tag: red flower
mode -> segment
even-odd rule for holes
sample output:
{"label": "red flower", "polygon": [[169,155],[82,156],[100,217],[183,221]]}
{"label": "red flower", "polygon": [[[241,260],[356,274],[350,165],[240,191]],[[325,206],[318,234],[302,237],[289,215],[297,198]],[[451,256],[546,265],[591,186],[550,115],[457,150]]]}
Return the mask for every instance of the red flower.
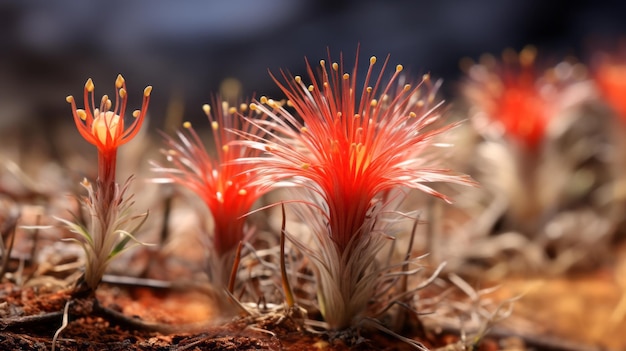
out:
{"label": "red flower", "polygon": [[72,109],[74,120],[78,130],[85,140],[96,146],[100,152],[111,152],[132,139],[139,131],[147,111],[152,86],[145,87],[143,101],[141,110],[133,111],[134,122],[127,128],[125,128],[124,115],[127,102],[127,96],[125,79],[119,74],[115,83],[116,92],[115,99],[115,104],[111,111],[112,103],[107,94],[102,97],[100,106],[96,108],[94,97],[94,90],[95,86],[92,80],[88,79],[85,85],[84,94],[85,109],[77,109],[74,100],[73,96],[68,96],[66,100],[72,105]]}
{"label": "red flower", "polygon": [[79,132],[84,139],[97,147],[99,168],[98,179],[101,186],[107,185],[112,186],[115,182],[115,176],[117,148],[131,140],[139,131],[147,112],[152,86],[144,88],[144,96],[141,110],[133,111],[134,122],[127,129],[125,126],[124,115],[127,103],[127,92],[124,78],[119,74],[115,83],[116,94],[114,107],[107,94],[103,96],[99,107],[95,106],[94,91],[95,85],[91,79],[87,80],[84,90],[84,97],[85,109],[77,109],[73,96],[69,96],[65,99],[71,104],[74,121]]}
{"label": "red flower", "polygon": [[259,151],[231,143],[238,139],[237,131],[259,136],[260,130],[254,125],[240,118],[236,113],[251,113],[246,104],[242,104],[238,110],[223,103],[216,103],[217,109],[213,115],[209,105],[204,105],[203,109],[209,118],[215,145],[216,157],[210,156],[201,139],[188,121],[183,124],[186,132],[178,132],[179,141],[166,137],[167,144],[170,149],[165,152],[174,168],[155,167],[154,171],[166,174],[166,178],[155,180],[159,182],[173,182],[183,185],[202,198],[213,216],[215,225],[213,239],[213,248],[218,257],[222,258],[231,253],[244,238],[246,217],[255,201],[267,191],[266,187],[250,184],[255,175],[248,165],[234,164],[233,160],[243,157],[259,156]]}
{"label": "red flower", "polygon": [[523,50],[518,55],[510,51],[505,52],[503,62],[499,63],[492,59],[471,67],[468,73],[470,80],[466,85],[464,92],[472,104],[476,106],[498,127],[509,137],[515,140],[530,150],[536,150],[542,142],[549,122],[555,111],[554,95],[550,93],[550,89],[543,89],[544,83],[536,73],[534,66],[536,52],[534,48],[528,47]]}
{"label": "red flower", "polygon": [[249,120],[265,130],[269,138],[250,137],[239,144],[265,152],[270,156],[238,159],[237,164],[255,164],[253,170],[258,173],[258,184],[266,186],[295,185],[308,190],[299,202],[308,205],[298,213],[311,228],[316,246],[311,247],[292,237],[293,241],[316,265],[318,281],[318,301],[325,320],[331,329],[338,330],[353,326],[364,315],[370,301],[377,292],[385,291],[384,284],[392,279],[386,276],[388,266],[374,270],[377,255],[391,234],[383,216],[389,208],[389,195],[392,190],[405,187],[417,189],[447,200],[445,196],[426,185],[432,182],[472,183],[468,178],[451,174],[448,170],[437,167],[436,155],[432,154],[434,139],[453,125],[436,128],[434,124],[440,116],[435,112],[441,104],[435,101],[436,87],[427,75],[416,85],[405,84],[401,74],[403,67],[399,64],[389,80],[384,79],[388,58],[377,73],[374,68],[378,59],[371,57],[362,87],[357,85],[357,61],[351,73],[345,73],[342,62],[329,64],[321,60],[318,76],[308,64],[309,86],[300,76],[292,77],[283,72],[284,83],[275,80],[287,97],[287,105],[262,97],[257,104],[251,104],[250,108],[263,112],[267,120]]}
{"label": "red flower", "polygon": [[280,179],[290,178],[297,183],[311,182],[329,207],[327,213],[330,234],[342,252],[359,232],[376,197],[388,190],[403,186],[418,189],[447,200],[444,196],[424,183],[447,181],[466,183],[468,178],[453,176],[446,170],[432,166],[434,159],[428,156],[434,137],[451,128],[452,124],[436,130],[432,125],[439,117],[435,112],[440,103],[435,103],[435,88],[427,75],[416,85],[404,84],[401,75],[403,67],[399,64],[389,82],[383,79],[388,59],[383,64],[379,73],[373,71],[377,59],[372,57],[362,87],[357,86],[357,61],[351,75],[344,72],[343,63],[332,63],[329,71],[324,59],[320,63],[321,72],[317,78],[309,64],[308,73],[312,82],[308,87],[300,76],[290,78],[283,72],[284,84],[275,79],[295,111],[295,116],[275,101],[262,97],[259,105],[250,105],[270,116],[270,120],[255,122],[274,130],[277,137],[274,141],[251,140],[247,145],[264,150],[271,155],[271,159],[262,159],[256,168],[268,184]]}
{"label": "red flower", "polygon": [[595,73],[595,80],[604,98],[607,102],[624,121],[626,121],[626,61],[609,60],[607,59],[600,64]]}

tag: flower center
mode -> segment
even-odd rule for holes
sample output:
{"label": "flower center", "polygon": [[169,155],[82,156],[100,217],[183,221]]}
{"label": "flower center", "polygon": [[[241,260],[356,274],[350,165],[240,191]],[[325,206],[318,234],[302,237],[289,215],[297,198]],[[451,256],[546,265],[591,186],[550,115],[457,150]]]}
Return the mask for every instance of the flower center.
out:
{"label": "flower center", "polygon": [[115,114],[111,111],[103,112],[99,112],[97,109],[94,114],[97,116],[93,119],[92,128],[92,132],[95,137],[103,144],[107,144],[107,134],[110,135],[110,140],[114,140],[117,138],[118,134],[123,128],[123,122],[120,121],[120,115]]}

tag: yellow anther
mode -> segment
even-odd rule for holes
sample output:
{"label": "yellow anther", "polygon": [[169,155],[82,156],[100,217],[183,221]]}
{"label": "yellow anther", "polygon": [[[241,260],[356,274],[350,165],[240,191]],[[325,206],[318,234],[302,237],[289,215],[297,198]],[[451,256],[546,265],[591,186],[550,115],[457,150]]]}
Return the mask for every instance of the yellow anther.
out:
{"label": "yellow anther", "polygon": [[360,114],[354,114],[354,119],[359,119],[361,117]]}
{"label": "yellow anther", "polygon": [[66,101],[69,103],[75,102],[74,101],[74,100],[73,96],[70,95],[66,97]]}
{"label": "yellow anther", "polygon": [[244,196],[247,195],[247,191],[244,189],[240,189],[238,192],[238,193],[240,196]]}
{"label": "yellow anther", "polygon": [[242,112],[246,112],[248,108],[248,105],[244,103],[241,103],[239,107],[239,110]]}
{"label": "yellow anther", "polygon": [[235,114],[237,111],[238,110],[234,107],[230,107],[228,110],[228,113],[231,114]]}
{"label": "yellow anther", "polygon": [[185,121],[183,124],[183,126],[185,129],[189,129],[193,126],[192,125],[189,121]]}
{"label": "yellow anther", "polygon": [[222,151],[226,153],[229,151],[229,146],[227,145],[223,145],[222,147]]}
{"label": "yellow anther", "polygon": [[119,91],[119,95],[122,99],[126,97],[126,90],[122,88]]}
{"label": "yellow anther", "polygon": [[374,65],[375,64],[377,60],[376,56],[372,56],[371,58],[370,56],[370,65]]}
{"label": "yellow anther", "polygon": [[300,129],[301,133],[306,133],[308,132],[308,128],[306,127],[301,127]]}
{"label": "yellow anther", "polygon": [[404,89],[405,92],[409,91],[411,89],[411,85],[409,84],[405,84],[403,89]]}
{"label": "yellow anther", "polygon": [[425,82],[429,82],[430,80],[430,74],[424,74],[422,77],[422,81]]}
{"label": "yellow anther", "polygon": [[268,99],[267,98],[266,96],[261,96],[259,100],[260,103],[263,104],[267,104]]}
{"label": "yellow anther", "polygon": [[85,89],[90,93],[94,91],[95,86],[91,78],[89,78],[86,83],[85,85]]}
{"label": "yellow anther", "polygon": [[87,178],[83,178],[82,182],[80,183],[84,186],[87,187],[91,185],[91,184]]}
{"label": "yellow anther", "polygon": [[250,110],[253,111],[257,110],[257,105],[254,103],[250,103],[249,106]]}
{"label": "yellow anther", "polygon": [[424,106],[425,104],[426,103],[422,100],[418,100],[416,104],[416,106],[420,108]]}
{"label": "yellow anther", "polygon": [[338,71],[339,66],[337,62],[335,62],[332,64],[332,68],[334,71]]}
{"label": "yellow anther", "polygon": [[211,111],[211,106],[208,104],[204,104],[203,106],[202,104],[202,109],[204,113],[208,116],[210,115]]}
{"label": "yellow anther", "polygon": [[266,144],[265,149],[267,152],[272,152],[273,150],[273,148],[271,146],[267,145]]}
{"label": "yellow anther", "polygon": [[343,75],[343,79],[346,80],[348,80],[350,76],[348,73],[344,73]]}
{"label": "yellow anther", "polygon": [[292,107],[294,106],[292,102],[290,101],[292,100],[287,100],[286,103],[287,106]]}
{"label": "yellow anther", "polygon": [[373,90],[374,89],[370,86],[369,85],[366,89],[367,94],[368,93],[371,93]]}
{"label": "yellow anther", "polygon": [[323,60],[320,60],[320,66],[323,67],[325,66],[325,60],[321,59]]}
{"label": "yellow anther", "polygon": [[146,97],[150,96],[152,90],[152,86],[147,86],[144,90],[144,96]]}
{"label": "yellow anther", "polygon": [[212,121],[211,124],[212,129],[214,130],[218,130],[219,126],[218,122],[216,121]]}
{"label": "yellow anther", "polygon": [[133,111],[132,115],[134,118],[138,118],[140,116],[141,112],[140,110],[137,110]]}
{"label": "yellow anther", "polygon": [[415,112],[410,112],[409,115],[410,118],[415,118],[417,116]]}
{"label": "yellow anther", "polygon": [[309,92],[313,92],[314,90],[314,86],[313,85],[309,85],[308,90]]}
{"label": "yellow anther", "polygon": [[295,76],[294,79],[296,83],[300,84],[301,82],[301,76]]}
{"label": "yellow anther", "polygon": [[376,99],[372,99],[370,103],[371,107],[373,107],[377,106],[378,101]]}
{"label": "yellow anther", "polygon": [[268,106],[272,107],[273,108],[278,107],[278,104],[272,99],[268,99],[267,102]]}
{"label": "yellow anther", "polygon": [[119,73],[116,79],[115,84],[115,85],[117,89],[119,89],[123,86],[125,81],[122,75],[120,74]]}
{"label": "yellow anther", "polygon": [[324,82],[323,84],[324,88],[329,88],[329,83],[328,82]]}
{"label": "yellow anther", "polygon": [[399,63],[396,67],[396,72],[401,72],[403,70],[403,66],[400,64]]}
{"label": "yellow anther", "polygon": [[77,109],[76,112],[76,113],[79,117],[82,120],[86,120],[86,115],[87,117],[85,110],[81,109]]}
{"label": "yellow anther", "polygon": [[300,168],[304,170],[308,170],[306,169],[310,168],[310,164],[308,163],[304,163],[302,164],[301,164]]}

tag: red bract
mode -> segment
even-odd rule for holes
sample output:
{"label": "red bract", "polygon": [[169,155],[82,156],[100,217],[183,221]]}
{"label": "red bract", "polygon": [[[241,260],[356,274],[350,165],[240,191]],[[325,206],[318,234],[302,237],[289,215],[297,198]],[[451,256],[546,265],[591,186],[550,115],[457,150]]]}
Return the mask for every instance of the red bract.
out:
{"label": "red bract", "polygon": [[255,172],[248,165],[234,164],[232,161],[242,157],[253,157],[259,155],[259,151],[233,144],[238,137],[234,132],[242,132],[260,136],[258,128],[240,117],[238,113],[251,113],[246,104],[242,104],[239,109],[217,102],[215,114],[211,113],[210,105],[204,105],[203,108],[209,119],[215,145],[216,157],[212,157],[206,149],[201,139],[189,122],[184,123],[185,132],[178,132],[178,141],[166,136],[167,145],[170,149],[166,151],[167,158],[173,164],[173,168],[156,167],[154,171],[166,174],[166,178],[155,180],[161,182],[173,182],[183,185],[202,198],[212,214],[214,219],[213,249],[220,258],[232,253],[239,243],[244,240],[246,216],[255,201],[267,191],[266,187],[251,184]]}
{"label": "red bract", "polygon": [[499,63],[490,58],[480,64],[472,66],[468,72],[470,80],[466,85],[464,92],[471,102],[488,117],[490,121],[503,130],[506,135],[530,150],[536,150],[542,142],[549,122],[555,111],[555,105],[554,97],[547,88],[542,90],[542,83],[535,71],[534,65],[536,54],[534,48],[527,47],[518,54],[508,51],[503,55],[504,61]]}

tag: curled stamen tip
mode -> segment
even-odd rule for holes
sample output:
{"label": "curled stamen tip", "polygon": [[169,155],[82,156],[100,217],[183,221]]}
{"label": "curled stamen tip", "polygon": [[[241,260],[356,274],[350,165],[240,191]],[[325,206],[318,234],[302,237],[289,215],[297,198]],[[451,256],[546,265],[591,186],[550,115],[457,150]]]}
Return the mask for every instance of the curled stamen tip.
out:
{"label": "curled stamen tip", "polygon": [[74,101],[74,99],[72,95],[70,95],[66,97],[66,102],[71,103],[75,102]]}
{"label": "curled stamen tip", "polygon": [[185,121],[183,124],[183,128],[188,129],[190,129],[192,126],[190,122],[189,121]]}
{"label": "curled stamen tip", "polygon": [[120,74],[118,74],[115,84],[116,88],[120,89],[124,84],[125,81],[122,75]]}
{"label": "curled stamen tip", "polygon": [[76,113],[80,119],[84,121],[85,119],[86,121],[86,114],[85,110],[81,109],[78,109],[77,111],[76,109]]}
{"label": "curled stamen tip", "polygon": [[399,64],[396,66],[396,72],[401,72],[403,69],[403,65]]}
{"label": "curled stamen tip", "polygon": [[202,107],[203,112],[207,115],[210,115],[211,110],[211,106],[209,104],[206,104],[202,105]]}
{"label": "curled stamen tip", "polygon": [[375,64],[377,60],[376,56],[372,56],[370,59],[370,65],[374,65]]}
{"label": "curled stamen tip", "polygon": [[152,86],[147,86],[144,90],[144,96],[146,97],[150,96],[152,90]]}
{"label": "curled stamen tip", "polygon": [[91,78],[89,78],[86,83],[85,85],[85,89],[89,92],[93,92],[95,86]]}

